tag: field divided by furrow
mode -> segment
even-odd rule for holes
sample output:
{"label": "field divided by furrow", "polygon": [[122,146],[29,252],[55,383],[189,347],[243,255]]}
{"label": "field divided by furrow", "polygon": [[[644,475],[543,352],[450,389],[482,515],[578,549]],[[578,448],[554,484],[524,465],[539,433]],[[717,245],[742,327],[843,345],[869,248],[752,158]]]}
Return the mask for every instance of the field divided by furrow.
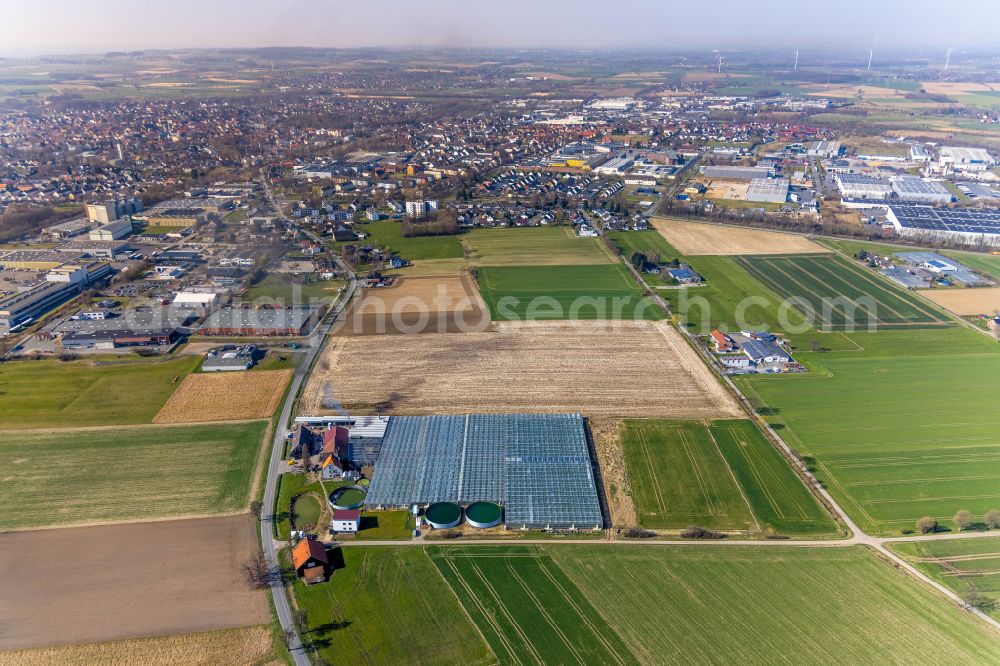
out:
{"label": "field divided by furrow", "polygon": [[427,549],[431,558],[494,650],[501,664],[637,664],[627,647],[551,558],[533,547],[498,546],[485,548],[435,547]]}
{"label": "field divided by furrow", "polygon": [[640,548],[625,546],[597,547],[558,547],[545,550],[643,663],[706,664],[810,664],[886,662],[906,664],[944,663],[953,664],[991,663],[996,660],[998,639],[988,628],[929,589],[920,586],[862,548],[810,548],[699,546]]}
{"label": "field divided by furrow", "polygon": [[949,324],[947,317],[933,307],[898,289],[872,271],[858,267],[843,259],[832,255],[814,256],[787,255],[739,257],[736,261],[755,277],[784,298],[792,300],[793,304],[808,317],[812,317],[816,327],[825,330],[866,330],[869,326],[902,327],[923,327]]}

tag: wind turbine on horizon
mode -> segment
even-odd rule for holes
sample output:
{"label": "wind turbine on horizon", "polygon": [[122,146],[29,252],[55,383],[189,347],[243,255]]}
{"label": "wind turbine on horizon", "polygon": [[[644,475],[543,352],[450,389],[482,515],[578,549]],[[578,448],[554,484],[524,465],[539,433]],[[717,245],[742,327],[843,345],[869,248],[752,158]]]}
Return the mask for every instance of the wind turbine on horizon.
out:
{"label": "wind turbine on horizon", "polygon": [[871,71],[872,64],[873,58],[873,49],[869,49],[869,58],[867,67],[867,71]]}
{"label": "wind turbine on horizon", "polygon": [[797,48],[795,51],[794,71],[797,71],[798,64],[799,58],[799,51]]}
{"label": "wind turbine on horizon", "polygon": [[950,57],[955,49],[949,47],[946,51],[946,58],[944,66],[944,71],[947,72],[949,67],[950,61]]}

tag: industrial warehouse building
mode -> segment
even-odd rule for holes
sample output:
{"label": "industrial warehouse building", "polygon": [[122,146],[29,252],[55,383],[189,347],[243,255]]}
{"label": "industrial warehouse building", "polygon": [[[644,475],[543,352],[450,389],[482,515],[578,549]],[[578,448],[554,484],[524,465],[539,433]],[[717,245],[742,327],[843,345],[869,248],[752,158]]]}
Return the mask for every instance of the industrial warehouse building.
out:
{"label": "industrial warehouse building", "polygon": [[703,168],[702,173],[705,177],[710,178],[741,180],[751,180],[759,178],[767,178],[774,174],[771,168],[765,167],[731,166],[707,166]]}
{"label": "industrial warehouse building", "polygon": [[971,245],[982,244],[993,246],[1000,246],[1000,209],[996,208],[964,209],[909,205],[890,205],[885,216],[901,235],[928,241],[942,239]]}
{"label": "industrial warehouse building", "polygon": [[892,188],[895,192],[897,197],[902,201],[910,203],[939,204],[949,204],[952,200],[952,194],[942,183],[935,181],[925,181],[916,177],[902,177],[892,181]]}
{"label": "industrial warehouse building", "polygon": [[33,321],[45,313],[80,293],[82,285],[78,283],[68,282],[47,282],[29,290],[11,295],[0,299],[0,335],[8,335]]}
{"label": "industrial warehouse building", "polygon": [[520,529],[601,529],[603,522],[583,418],[578,414],[478,414],[461,416],[395,416],[390,419],[366,500],[368,508],[405,507],[443,502],[465,505],[485,501],[503,505],[506,527]]}
{"label": "industrial warehouse building", "polygon": [[321,313],[320,308],[304,307],[265,308],[241,308],[229,307],[218,310],[209,317],[198,331],[203,335],[249,336],[258,337],[287,336],[300,336],[307,335],[319,320]]}
{"label": "industrial warehouse building", "polygon": [[748,201],[758,202],[783,203],[787,201],[790,184],[790,180],[783,178],[778,178],[774,179],[766,178],[756,178],[751,181],[746,197]]}
{"label": "industrial warehouse building", "polygon": [[883,179],[865,175],[845,173],[838,173],[835,177],[843,198],[848,199],[879,200],[889,199],[893,190],[889,182]]}

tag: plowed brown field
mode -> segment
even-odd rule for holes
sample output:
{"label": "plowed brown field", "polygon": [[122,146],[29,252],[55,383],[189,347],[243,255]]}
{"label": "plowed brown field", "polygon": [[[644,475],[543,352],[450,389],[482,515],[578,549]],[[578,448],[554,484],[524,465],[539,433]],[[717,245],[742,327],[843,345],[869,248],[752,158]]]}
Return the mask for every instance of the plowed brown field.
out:
{"label": "plowed brown field", "polygon": [[331,342],[313,373],[301,400],[303,413],[324,413],[341,406],[353,410],[372,410],[377,406],[397,414],[458,414],[470,412],[579,412],[586,415],[715,418],[741,415],[738,406],[674,328],[664,322],[623,321],[619,322],[503,322],[494,331],[429,335],[341,337]]}
{"label": "plowed brown field", "polygon": [[61,529],[0,533],[0,628],[0,650],[83,643],[201,631],[266,623],[270,619],[265,591],[248,591],[241,578],[240,565],[257,550],[256,521],[249,513],[236,516]]}

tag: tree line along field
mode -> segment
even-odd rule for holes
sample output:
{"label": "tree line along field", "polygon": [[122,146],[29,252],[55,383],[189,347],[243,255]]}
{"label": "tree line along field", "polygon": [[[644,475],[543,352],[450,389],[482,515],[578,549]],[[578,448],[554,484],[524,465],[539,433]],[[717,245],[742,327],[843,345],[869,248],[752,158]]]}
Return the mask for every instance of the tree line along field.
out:
{"label": "tree line along field", "polygon": [[952,321],[938,309],[895,287],[886,279],[867,269],[834,255],[814,256],[798,255],[740,257],[736,260],[752,275],[785,299],[794,299],[794,305],[816,323],[816,328],[829,331],[866,329],[871,326],[888,329],[895,328],[952,325]]}
{"label": "tree line along field", "polygon": [[115,427],[111,428],[10,432],[0,440],[0,467],[3,471],[3,482],[0,487],[0,530],[59,525],[146,519],[231,512],[245,509],[260,447],[268,424],[265,420],[224,425]]}
{"label": "tree line along field", "polygon": [[662,319],[665,313],[649,298],[644,297],[641,289],[622,264],[587,266],[522,266],[478,268],[477,273],[481,293],[494,321],[511,321],[557,319]]}
{"label": "tree line along field", "polygon": [[532,227],[508,229],[472,229],[461,237],[469,261],[476,266],[541,266],[564,265],[596,265],[617,263],[616,257],[596,238],[581,238],[574,235],[570,227]]}
{"label": "tree line along field", "polygon": [[967,599],[972,592],[993,601],[993,606],[981,609],[992,617],[1000,617],[1000,537],[986,537],[988,538],[937,540],[891,543],[890,548],[933,579]]}
{"label": "tree line along field", "polygon": [[163,361],[21,361],[0,364],[0,429],[68,427],[149,423],[178,386],[181,380],[196,368],[201,359],[196,354]]}
{"label": "tree line along field", "polygon": [[307,628],[302,634],[303,641],[329,663],[374,666],[382,664],[452,664],[456,666],[496,664],[496,660],[487,644],[433,565],[423,548],[381,547],[346,547],[333,552],[334,571],[328,582],[313,587],[294,582],[294,592],[298,605],[307,615]]}
{"label": "tree line along field", "polygon": [[1000,443],[996,435],[1000,427],[1000,414],[995,407],[1000,399],[1000,350],[985,336],[964,328],[929,330],[891,331],[846,335],[856,346],[852,351],[799,352],[800,359],[813,371],[797,376],[743,376],[735,382],[786,441],[802,455],[841,506],[868,533],[890,535],[913,530],[918,519],[927,515],[948,526],[957,510],[967,509],[977,516],[1000,507]]}
{"label": "tree line along field", "polygon": [[769,529],[782,534],[815,536],[836,533],[834,522],[797,476],[778,451],[750,420],[683,421],[646,420],[624,420],[620,427],[623,452],[639,524],[644,527],[670,529],[695,525],[714,529],[764,531]]}

